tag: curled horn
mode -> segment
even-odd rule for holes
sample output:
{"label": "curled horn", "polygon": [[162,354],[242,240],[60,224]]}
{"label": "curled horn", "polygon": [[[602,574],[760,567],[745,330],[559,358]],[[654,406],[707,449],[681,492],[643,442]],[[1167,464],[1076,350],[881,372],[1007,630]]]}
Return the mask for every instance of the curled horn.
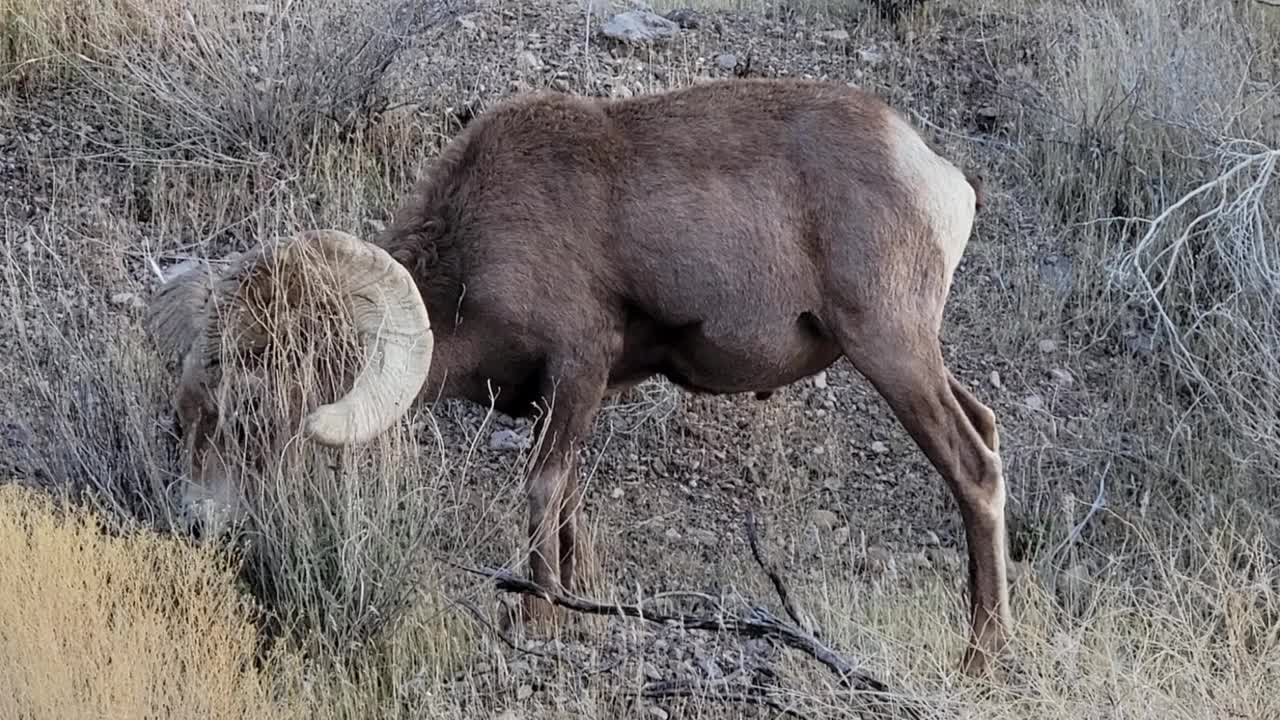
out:
{"label": "curled horn", "polygon": [[305,418],[302,429],[307,437],[329,447],[367,442],[385,431],[405,413],[426,380],[432,356],[433,336],[426,307],[408,270],[382,249],[338,230],[304,231],[281,245],[243,255],[230,272],[217,279],[206,272],[174,279],[153,299],[148,319],[159,347],[184,354],[184,381],[216,382],[221,341],[229,326],[216,317],[218,304],[227,307],[230,326],[263,343],[262,327],[255,327],[250,309],[262,299],[279,299],[271,278],[291,275],[306,255],[317,256],[336,286],[332,289],[349,301],[364,362],[347,393],[335,401],[318,407]]}

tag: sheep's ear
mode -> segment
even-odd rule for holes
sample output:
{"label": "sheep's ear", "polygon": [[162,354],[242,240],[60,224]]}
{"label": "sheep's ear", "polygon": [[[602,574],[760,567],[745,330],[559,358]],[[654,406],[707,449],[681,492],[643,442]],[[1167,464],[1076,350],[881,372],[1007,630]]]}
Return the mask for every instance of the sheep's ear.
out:
{"label": "sheep's ear", "polygon": [[180,357],[184,357],[203,328],[207,308],[215,286],[216,278],[211,268],[206,264],[201,264],[170,279],[153,295],[148,304],[145,320],[146,327],[161,352],[174,354]]}

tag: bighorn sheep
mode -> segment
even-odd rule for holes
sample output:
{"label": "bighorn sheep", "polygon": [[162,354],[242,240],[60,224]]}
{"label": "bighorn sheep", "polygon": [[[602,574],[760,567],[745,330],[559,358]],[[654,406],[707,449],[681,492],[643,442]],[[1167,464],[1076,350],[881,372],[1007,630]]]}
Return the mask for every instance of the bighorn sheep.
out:
{"label": "bighorn sheep", "polygon": [[[946,298],[981,201],[981,181],[936,154],[903,117],[871,93],[837,84],[792,80],[730,80],[619,100],[599,100],[545,91],[508,99],[471,121],[446,147],[382,236],[368,244],[339,231],[307,231],[295,240],[325,250],[347,287],[370,359],[345,396],[306,417],[304,434],[327,446],[366,442],[396,423],[415,397],[460,397],[487,404],[496,390],[496,410],[515,416],[538,416],[536,431],[547,433],[527,482],[530,575],[540,585],[571,587],[575,573],[576,514],[580,499],[575,453],[605,395],[659,374],[690,391],[708,393],[769,392],[821,371],[843,356],[870,381],[949,486],[960,508],[968,541],[971,644],[962,663],[967,672],[981,672],[1005,642],[1009,619],[1005,557],[1005,489],[994,415],[944,365],[938,336]],[[207,313],[185,323],[156,323],[158,335],[186,335],[169,345],[186,354],[178,404],[185,428],[217,417],[208,368],[223,328]],[[184,280],[160,292],[155,316],[172,318],[178,305],[208,304],[206,295],[183,290]],[[233,301],[251,284],[236,281],[258,262],[252,253],[212,293]],[[534,599],[525,611],[538,618],[551,609]],[[208,476],[195,453],[192,477]],[[284,259],[295,242],[273,252]]]}

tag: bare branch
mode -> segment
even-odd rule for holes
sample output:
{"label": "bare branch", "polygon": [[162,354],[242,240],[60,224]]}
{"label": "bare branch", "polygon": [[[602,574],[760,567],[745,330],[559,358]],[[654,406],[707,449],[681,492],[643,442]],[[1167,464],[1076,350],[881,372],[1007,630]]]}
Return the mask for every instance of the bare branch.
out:
{"label": "bare branch", "polygon": [[757,521],[754,512],[748,512],[746,520],[746,537],[754,558],[771,581],[788,616],[800,627],[816,637],[821,635],[817,628],[801,619],[800,614],[795,606],[776,566],[768,561],[759,545]]}
{"label": "bare branch", "polygon": [[809,717],[770,694],[770,688],[758,685],[747,685],[743,690],[736,689],[727,681],[708,682],[688,680],[672,681],[661,680],[648,683],[638,692],[626,693],[630,695],[650,699],[669,697],[694,697],[721,702],[757,705],[768,707],[788,717],[803,718]]}
{"label": "bare branch", "polygon": [[463,571],[491,578],[499,591],[527,595],[540,598],[556,606],[586,614],[636,618],[660,625],[676,625],[685,629],[733,633],[743,637],[777,640],[812,657],[836,674],[844,687],[861,692],[884,693],[889,688],[876,678],[855,668],[853,663],[828,648],[804,632],[776,618],[764,608],[757,607],[746,617],[728,615],[722,611],[707,616],[662,612],[646,608],[644,604],[605,604],[551,590],[519,577],[502,567],[474,568],[445,560]]}

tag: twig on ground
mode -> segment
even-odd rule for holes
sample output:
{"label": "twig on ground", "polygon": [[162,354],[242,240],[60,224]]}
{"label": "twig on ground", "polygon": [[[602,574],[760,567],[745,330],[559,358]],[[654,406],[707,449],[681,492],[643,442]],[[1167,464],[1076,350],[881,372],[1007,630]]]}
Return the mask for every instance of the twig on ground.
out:
{"label": "twig on ground", "polygon": [[769,688],[759,685],[747,685],[741,689],[734,688],[728,681],[709,682],[689,680],[668,681],[662,680],[647,683],[640,691],[627,693],[628,695],[650,699],[678,697],[696,697],[717,701],[766,706],[788,717],[803,718],[809,717],[771,695]]}
{"label": "twig on ground", "polygon": [[1105,479],[1111,467],[1110,460],[1099,478],[1098,489],[1095,498],[1085,516],[1072,528],[1067,537],[1046,557],[1051,560],[1077,543],[1084,529],[1093,517],[1105,504]]}
{"label": "twig on ground", "polygon": [[796,608],[776,566],[768,561],[759,545],[758,526],[754,512],[748,512],[746,520],[746,537],[754,558],[771,581],[780,600],[789,617],[800,627],[815,637],[821,637],[820,630],[811,623],[804,622]]}
{"label": "twig on ground", "polygon": [[[908,717],[919,718],[919,712],[904,698],[891,694],[887,685],[871,675],[856,668],[855,663],[826,646],[808,631],[779,571],[769,562],[759,544],[758,525],[754,514],[749,514],[746,525],[747,539],[754,557],[770,579],[794,625],[774,616],[765,607],[755,606],[745,616],[731,613],[720,603],[714,603],[709,614],[698,614],[660,611],[652,607],[654,599],[633,604],[606,604],[544,587],[500,567],[475,568],[442,558],[443,562],[469,573],[490,578],[499,591],[537,597],[557,607],[584,614],[636,618],[662,626],[675,626],[683,629],[731,633],[743,638],[777,641],[810,657],[823,665],[837,677],[840,686],[854,695],[867,695],[876,700],[889,700]],[[646,686],[639,694],[646,697],[688,695],[697,690],[713,690],[707,694],[715,699],[764,705],[794,717],[803,717],[797,711],[766,695],[757,695],[736,690],[721,691],[713,684],[684,681],[660,681]],[[764,690],[763,686],[751,684],[748,690]]]}
{"label": "twig on ground", "polygon": [[660,625],[675,625],[686,629],[733,633],[742,637],[772,639],[779,641],[810,656],[830,669],[845,687],[861,692],[885,693],[889,688],[876,678],[855,668],[853,663],[826,647],[803,631],[775,617],[766,609],[756,606],[747,617],[729,615],[721,608],[713,615],[695,615],[663,612],[647,608],[644,604],[605,604],[551,590],[519,577],[505,568],[495,567],[477,568],[450,562],[455,567],[467,572],[491,578],[499,591],[533,596],[569,610],[586,614],[636,618]]}
{"label": "twig on ground", "polygon": [[583,671],[575,662],[559,653],[548,653],[525,647],[518,643],[492,624],[471,602],[464,600],[455,600],[454,602],[468,611],[478,622],[489,630],[495,636],[506,645],[519,653],[538,657],[567,665],[577,670]]}

